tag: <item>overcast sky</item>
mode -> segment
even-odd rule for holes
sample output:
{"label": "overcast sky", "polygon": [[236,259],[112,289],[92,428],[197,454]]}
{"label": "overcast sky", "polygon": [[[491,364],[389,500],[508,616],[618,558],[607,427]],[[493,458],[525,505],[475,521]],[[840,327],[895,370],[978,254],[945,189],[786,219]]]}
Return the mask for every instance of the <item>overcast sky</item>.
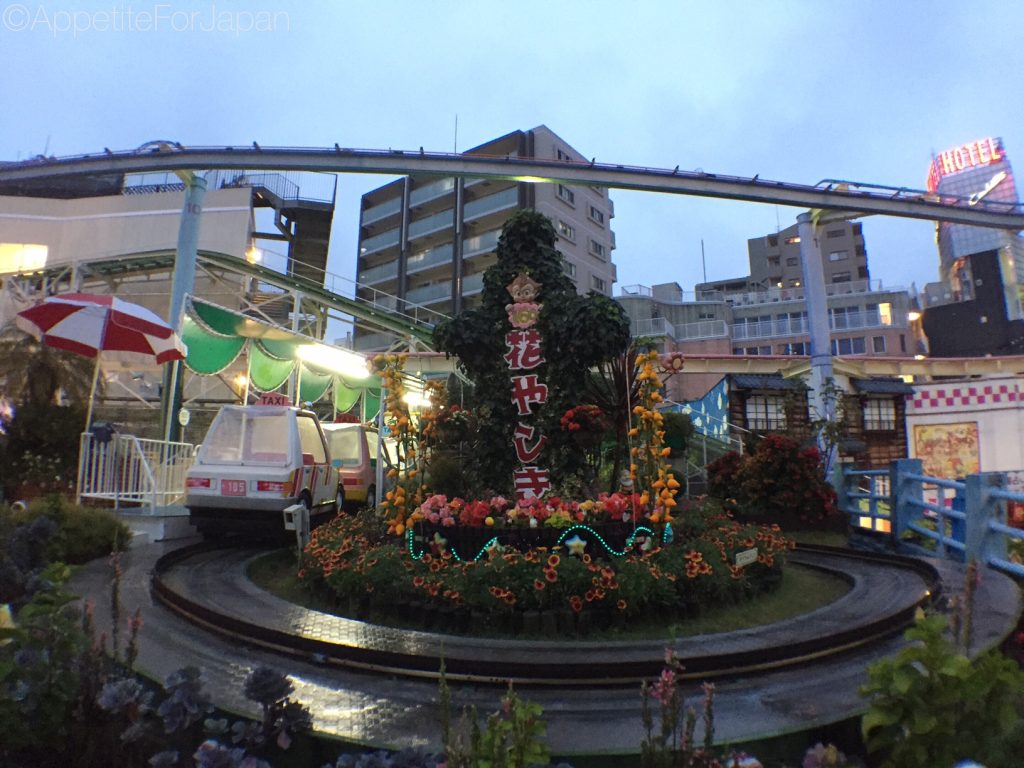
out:
{"label": "overcast sky", "polygon": [[[146,0],[67,3],[0,0],[0,160],[133,148],[151,139],[171,139],[187,145],[248,144],[447,150],[469,148],[510,131],[547,125],[586,156],[621,164],[688,169],[811,184],[828,177],[923,189],[931,153],[991,135],[1003,137],[1010,162],[1024,163],[1024,2],[895,0],[704,2],[624,0],[481,0],[178,2]],[[708,280],[748,274],[746,240],[794,223],[798,209],[636,192],[613,192],[619,286],[675,281],[688,290],[703,279],[700,240],[704,240]],[[889,286],[920,285],[938,279],[933,224],[872,217],[863,222],[871,274]],[[359,195],[389,180],[385,177],[342,176],[329,269],[345,276],[354,275]]]}

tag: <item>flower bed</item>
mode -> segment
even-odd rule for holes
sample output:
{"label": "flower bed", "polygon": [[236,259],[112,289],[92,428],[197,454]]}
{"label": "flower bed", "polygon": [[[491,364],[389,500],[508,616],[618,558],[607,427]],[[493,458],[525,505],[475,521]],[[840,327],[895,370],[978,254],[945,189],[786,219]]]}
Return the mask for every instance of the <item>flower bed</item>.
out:
{"label": "flower bed", "polygon": [[[512,633],[584,635],[591,629],[625,625],[626,621],[664,620],[695,615],[705,606],[740,601],[776,585],[780,577],[785,552],[792,544],[774,527],[737,523],[718,507],[698,506],[677,522],[676,540],[665,547],[650,539],[644,547],[625,543],[621,556],[598,559],[587,552],[591,544],[582,536],[548,547],[541,546],[523,550],[493,542],[477,559],[458,559],[444,539],[455,531],[487,534],[494,528],[450,525],[421,548],[396,543],[393,539],[379,538],[375,529],[364,519],[342,516],[313,532],[299,575],[306,583],[333,593],[340,612],[360,619],[371,614],[405,620],[441,632],[475,632],[490,627]],[[746,550],[753,559],[748,565],[736,565],[736,555]],[[531,531],[526,527],[503,529],[509,534]]]}

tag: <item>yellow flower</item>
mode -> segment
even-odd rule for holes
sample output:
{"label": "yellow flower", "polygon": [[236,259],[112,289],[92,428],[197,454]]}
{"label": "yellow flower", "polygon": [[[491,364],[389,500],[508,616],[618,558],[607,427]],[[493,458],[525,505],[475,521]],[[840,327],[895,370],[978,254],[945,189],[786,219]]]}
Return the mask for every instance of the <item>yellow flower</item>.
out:
{"label": "yellow flower", "polygon": [[495,523],[494,517],[489,516],[485,518],[484,522],[486,526],[493,526]]}

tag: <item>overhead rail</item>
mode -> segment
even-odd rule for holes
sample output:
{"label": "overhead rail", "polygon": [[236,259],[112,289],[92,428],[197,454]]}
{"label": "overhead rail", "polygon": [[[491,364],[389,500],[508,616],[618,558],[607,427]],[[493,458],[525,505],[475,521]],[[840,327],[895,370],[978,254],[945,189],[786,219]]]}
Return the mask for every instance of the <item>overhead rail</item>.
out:
{"label": "overhead rail", "polygon": [[[368,301],[342,296],[315,282],[297,275],[288,275],[258,264],[221,253],[202,250],[197,255],[199,261],[247,276],[258,278],[261,282],[287,291],[294,290],[328,308],[341,312],[382,330],[404,337],[412,337],[431,348],[434,324],[394,309],[379,306]],[[154,271],[172,269],[174,261],[174,252],[167,251],[91,261],[79,265],[88,269],[90,274],[108,277],[150,273]],[[64,264],[41,270],[44,277],[65,272],[69,265]],[[443,320],[447,316],[416,306],[409,308],[429,313],[434,321]]]}
{"label": "overhead rail", "polygon": [[167,143],[133,150],[60,157],[41,157],[0,165],[0,189],[6,184],[70,176],[184,170],[213,170],[218,169],[300,171],[402,175],[408,174],[513,180],[523,182],[597,185],[609,187],[843,211],[856,215],[878,214],[1013,230],[1024,230],[1024,213],[1018,205],[965,198],[907,189],[829,180],[814,186],[709,173],[702,170],[664,169],[602,163],[515,157],[400,150],[372,150],[344,148],[337,144],[332,148],[264,147],[255,143],[251,146],[184,147]]}

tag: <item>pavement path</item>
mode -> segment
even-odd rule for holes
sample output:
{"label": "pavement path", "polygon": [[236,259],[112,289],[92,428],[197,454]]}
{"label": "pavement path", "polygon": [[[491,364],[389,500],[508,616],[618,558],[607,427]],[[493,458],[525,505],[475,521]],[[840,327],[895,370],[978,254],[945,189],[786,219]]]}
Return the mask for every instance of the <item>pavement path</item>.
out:
{"label": "pavement path", "polygon": [[[311,709],[317,731],[369,746],[438,746],[437,687],[434,680],[384,675],[324,664],[323,660],[293,658],[224,638],[192,624],[154,600],[150,589],[152,568],[159,557],[184,543],[166,542],[136,547],[123,555],[122,604],[126,616],[141,607],[145,623],[140,640],[139,670],[159,681],[187,663],[202,668],[207,690],[220,708],[251,716],[257,708],[242,695],[243,679],[255,665],[268,665],[288,674],[295,683],[295,697]],[[715,742],[744,742],[822,726],[858,715],[865,707],[856,690],[866,681],[866,666],[876,659],[895,653],[905,642],[898,635],[830,658],[804,662],[788,669],[746,674],[715,682]],[[175,571],[167,578],[182,590],[224,614],[268,626],[289,626],[294,633],[333,637],[341,642],[384,642],[429,655],[437,652],[437,635],[381,629],[299,608],[260,590],[244,578],[244,564],[253,553],[227,549],[206,560],[204,566]],[[636,753],[643,735],[638,687],[626,686],[570,689],[532,688],[522,695],[544,706],[551,752],[559,755]],[[830,606],[790,621],[755,630],[680,640],[683,652],[776,646],[843,623],[878,606],[887,606],[923,590],[923,581],[885,579],[869,582],[867,576],[856,576],[852,591]],[[599,656],[660,653],[662,644],[564,643],[552,644],[448,639],[445,653],[525,654],[545,663],[589,653]],[[1021,610],[1021,594],[1012,580],[995,571],[984,571],[976,596],[975,647],[980,649],[994,646],[1013,628]],[[70,586],[77,594],[95,600],[97,627],[109,631],[110,567],[100,559],[78,570]],[[451,684],[455,706],[474,705],[483,713],[495,709],[502,690],[494,685]],[[962,591],[963,567],[949,561],[932,561],[941,576],[946,598]],[[687,691],[688,701],[699,704],[700,683],[691,681]]]}

